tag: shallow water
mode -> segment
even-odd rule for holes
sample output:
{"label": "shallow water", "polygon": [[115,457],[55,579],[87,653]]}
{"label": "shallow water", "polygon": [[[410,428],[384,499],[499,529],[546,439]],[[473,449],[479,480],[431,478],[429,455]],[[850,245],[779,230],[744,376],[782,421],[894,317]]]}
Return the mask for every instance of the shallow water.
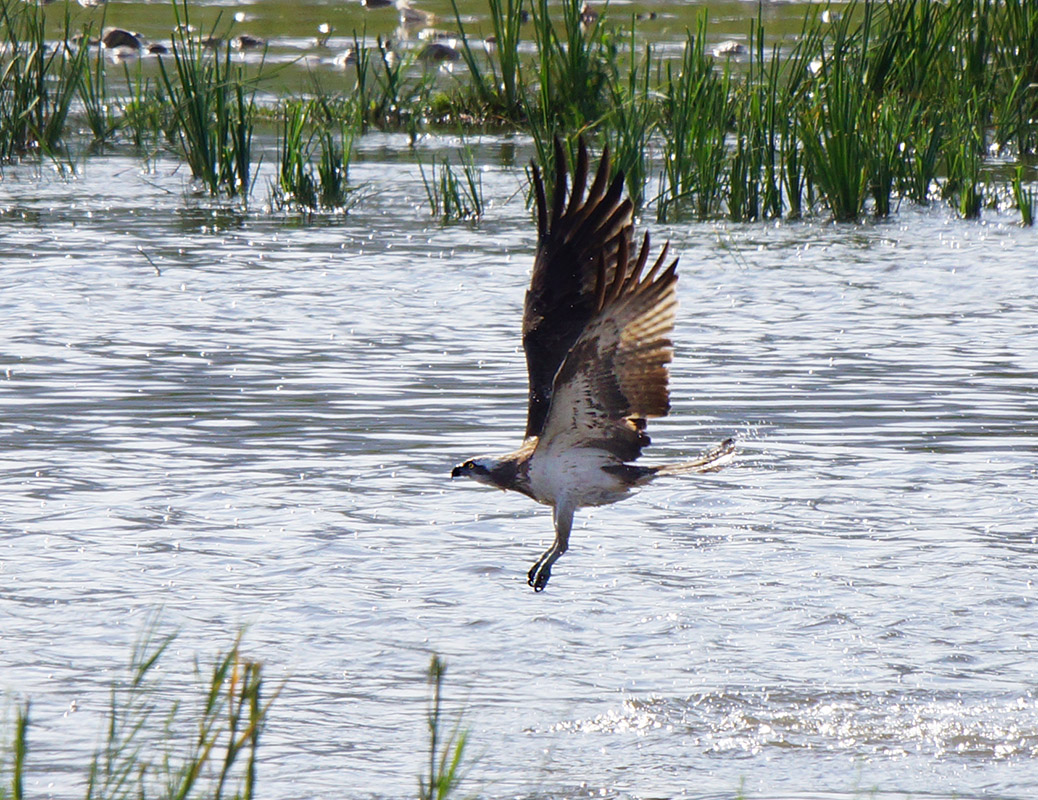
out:
{"label": "shallow water", "polygon": [[1036,680],[1038,359],[1035,233],[989,212],[984,223],[957,222],[946,209],[904,210],[888,224],[649,225],[657,242],[670,238],[682,260],[671,417],[653,423],[649,459],[685,458],[729,434],[739,437],[739,461],[719,474],[658,483],[623,504],[579,513],[571,551],[558,563],[549,590],[537,596],[525,585],[526,570],[550,539],[550,513],[524,499],[448,480],[452,463],[515,445],[524,423],[525,372],[517,334],[532,245],[521,166],[500,166],[513,144],[490,138],[482,149],[489,214],[478,226],[430,223],[420,176],[396,136],[362,139],[351,178],[380,192],[345,217],[302,226],[297,219],[211,208],[189,197],[183,166],[111,155],[87,161],[71,182],[27,168],[7,168],[0,201],[0,368],[0,689],[33,700],[30,787],[35,796],[68,796],[82,784],[109,694],[152,610],[162,609],[161,629],[182,631],[165,669],[169,696],[186,697],[194,657],[209,658],[247,624],[246,648],[283,687],[264,738],[260,782],[265,797],[412,796],[421,767],[428,658],[435,651],[449,660],[447,695],[471,728],[473,764],[466,789],[486,797],[995,797],[1031,798],[1038,789],[1038,704]]}

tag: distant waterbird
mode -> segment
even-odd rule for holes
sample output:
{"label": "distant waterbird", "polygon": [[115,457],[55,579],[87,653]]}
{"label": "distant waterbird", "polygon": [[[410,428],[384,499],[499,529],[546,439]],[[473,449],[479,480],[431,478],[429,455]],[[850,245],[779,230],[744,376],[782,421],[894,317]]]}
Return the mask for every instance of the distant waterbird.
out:
{"label": "distant waterbird", "polygon": [[461,57],[460,51],[454,46],[452,42],[432,41],[425,45],[418,53],[417,59],[428,62],[457,62]]}
{"label": "distant waterbird", "polygon": [[516,491],[553,508],[555,541],[528,572],[528,582],[537,592],[546,588],[554,562],[567,551],[575,510],[614,503],[658,477],[712,471],[726,465],[734,456],[734,440],[725,440],[693,461],[655,466],[633,465],[650,440],[646,432],[647,418],[665,416],[669,410],[668,366],[673,356],[671,336],[676,312],[677,258],[666,265],[668,242],[648,270],[649,235],[635,248],[632,200],[623,198],[623,173],[610,177],[608,149],[604,150],[590,189],[587,148],[581,139],[567,201],[568,172],[561,142],[555,141],[555,186],[550,208],[538,166],[532,167],[538,224],[538,245],[523,314],[522,334],[529,379],[527,426],[523,444],[512,453],[470,459],[452,469],[452,477],[466,477],[500,489]]}
{"label": "distant waterbird", "polygon": [[253,35],[243,33],[236,36],[231,40],[230,44],[232,48],[242,52],[266,47],[267,41],[261,38]]}
{"label": "distant waterbird", "polygon": [[589,33],[595,26],[599,19],[599,12],[596,10],[585,0],[582,4],[580,10],[580,23],[583,33]]}
{"label": "distant waterbird", "polygon": [[349,47],[336,55],[332,61],[333,65],[342,69],[357,63],[357,55],[355,50],[353,47]]}

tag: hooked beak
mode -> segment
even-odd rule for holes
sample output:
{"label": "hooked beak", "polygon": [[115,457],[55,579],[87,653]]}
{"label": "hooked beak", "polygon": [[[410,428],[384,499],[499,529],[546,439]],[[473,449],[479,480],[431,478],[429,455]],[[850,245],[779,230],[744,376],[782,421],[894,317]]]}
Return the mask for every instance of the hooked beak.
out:
{"label": "hooked beak", "polygon": [[451,479],[459,477],[463,475],[465,471],[463,465],[458,465],[453,468],[451,474]]}

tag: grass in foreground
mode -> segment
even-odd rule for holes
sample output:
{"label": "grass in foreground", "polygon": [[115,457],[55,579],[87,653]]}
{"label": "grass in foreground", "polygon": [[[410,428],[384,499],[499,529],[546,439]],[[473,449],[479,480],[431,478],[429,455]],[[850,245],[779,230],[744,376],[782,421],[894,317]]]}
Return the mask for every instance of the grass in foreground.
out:
{"label": "grass in foreground", "polygon": [[[192,798],[248,800],[257,796],[259,743],[273,703],[281,689],[266,693],[261,663],[244,657],[240,637],[210,664],[195,664],[200,693],[190,702],[170,698],[158,675],[159,665],[175,639],[175,635],[159,636],[153,622],[134,648],[126,675],[113,683],[101,743],[91,760],[86,777],[85,800],[135,800],[146,797],[173,800]],[[445,800],[454,795],[463,777],[463,760],[469,733],[461,727],[461,714],[450,726],[445,717],[443,690],[447,664],[434,654],[428,670],[430,697],[426,720],[428,732],[428,770],[418,778],[419,800]],[[13,731],[7,741],[0,743],[0,800],[23,800],[31,761],[32,707],[28,701],[15,706]]]}
{"label": "grass in foreground", "polygon": [[[113,685],[103,739],[90,764],[86,782],[85,798],[161,798],[218,797],[252,798],[255,794],[258,745],[276,690],[268,700],[263,696],[262,665],[243,656],[239,639],[210,666],[195,666],[202,683],[202,694],[191,706],[163,702],[155,668],[175,637],[157,637],[152,626],[134,649],[126,677]],[[10,763],[0,762],[0,798],[21,800],[30,759],[31,705],[27,702],[17,708]]]}

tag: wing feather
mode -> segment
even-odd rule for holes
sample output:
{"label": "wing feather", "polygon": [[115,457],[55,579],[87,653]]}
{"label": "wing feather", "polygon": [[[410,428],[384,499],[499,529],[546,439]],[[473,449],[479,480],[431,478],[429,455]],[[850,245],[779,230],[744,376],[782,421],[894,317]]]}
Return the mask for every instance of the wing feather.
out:
{"label": "wing feather", "polygon": [[606,276],[599,272],[599,285],[596,289],[596,311],[561,366],[554,381],[550,407],[537,448],[601,447],[625,462],[636,459],[649,440],[645,432],[645,418],[665,415],[669,412],[668,368],[673,356],[671,335],[676,312],[676,259],[661,271],[666,249],[646,276],[640,277],[648,256],[649,242],[647,235],[637,255],[629,258],[626,243],[619,246],[622,267],[611,277],[609,289],[602,289]]}
{"label": "wing feather", "polygon": [[591,186],[587,187],[589,172],[587,149],[582,139],[579,143],[571,190],[567,196],[567,173],[565,156],[560,140],[555,140],[555,189],[549,204],[540,172],[534,165],[532,172],[537,213],[539,242],[529,289],[526,295],[523,322],[523,343],[526,354],[530,385],[526,437],[541,434],[549,410],[555,376],[572,348],[601,307],[608,287],[614,282],[620,264],[625,265],[618,271],[626,277],[626,255],[632,233],[632,206],[630,200],[623,198],[623,174],[610,175],[608,150],[604,151]]}

